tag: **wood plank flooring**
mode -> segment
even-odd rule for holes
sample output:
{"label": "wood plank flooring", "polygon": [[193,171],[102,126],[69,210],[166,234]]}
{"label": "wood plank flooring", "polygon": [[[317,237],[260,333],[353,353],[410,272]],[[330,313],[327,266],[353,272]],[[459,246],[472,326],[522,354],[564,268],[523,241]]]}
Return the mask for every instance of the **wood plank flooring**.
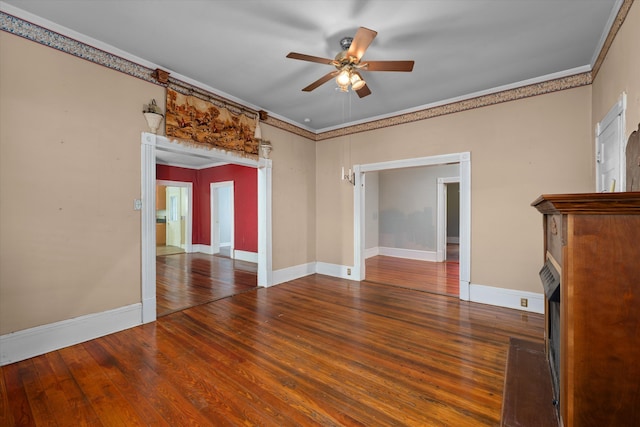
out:
{"label": "wood plank flooring", "polygon": [[157,316],[163,316],[173,312],[233,295],[253,289],[257,286],[257,264],[223,257],[199,253],[183,253],[156,257],[156,306]]}
{"label": "wood plank flooring", "polygon": [[181,253],[185,253],[185,251],[183,248],[176,246],[156,246],[156,255],[159,256],[177,254]]}
{"label": "wood plank flooring", "polygon": [[261,288],[164,316],[154,322],[0,368],[0,425],[129,426],[141,425],[258,426],[494,426],[499,425],[506,358],[510,336],[542,343],[544,316],[463,301],[454,298],[374,283],[346,281],[317,274],[269,288]]}
{"label": "wood plank flooring", "polygon": [[453,296],[459,296],[459,261],[431,262],[384,256],[375,256],[365,260],[366,281],[399,286],[421,291]]}

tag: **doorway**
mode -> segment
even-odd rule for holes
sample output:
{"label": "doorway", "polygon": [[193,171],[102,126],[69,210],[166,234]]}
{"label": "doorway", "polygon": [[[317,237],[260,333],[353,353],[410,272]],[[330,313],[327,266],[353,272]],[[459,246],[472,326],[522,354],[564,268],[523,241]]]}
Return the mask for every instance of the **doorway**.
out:
{"label": "doorway", "polygon": [[234,182],[232,181],[210,183],[211,226],[211,244],[213,253],[233,259],[235,258],[234,243],[234,217],[235,213],[234,190]]}
{"label": "doorway", "polygon": [[142,231],[141,235],[142,257],[142,323],[147,323],[155,321],[157,317],[156,302],[156,265],[155,236],[156,216],[155,209],[156,161],[157,150],[179,158],[185,156],[194,157],[208,164],[223,162],[252,167],[257,169],[258,243],[257,286],[267,286],[272,285],[271,214],[272,160],[261,158],[256,159],[238,157],[223,150],[212,148],[205,149],[177,144],[162,136],[143,132],[141,136],[141,191]]}
{"label": "doorway", "polygon": [[193,206],[193,184],[189,182],[162,180],[156,180],[156,209],[155,213],[156,223],[156,255],[167,255],[188,252],[192,252]]}
{"label": "doorway", "polygon": [[437,262],[454,261],[459,261],[460,221],[460,177],[448,177],[437,179]]}
{"label": "doorway", "polygon": [[469,152],[450,154],[361,165],[354,165],[356,182],[354,188],[354,280],[364,280],[366,276],[365,232],[366,222],[365,176],[367,172],[380,171],[421,166],[459,164],[459,177],[460,193],[459,204],[460,208],[459,221],[459,242],[458,295],[461,300],[469,300],[470,270],[470,250],[471,204],[470,192],[471,178],[471,161]]}

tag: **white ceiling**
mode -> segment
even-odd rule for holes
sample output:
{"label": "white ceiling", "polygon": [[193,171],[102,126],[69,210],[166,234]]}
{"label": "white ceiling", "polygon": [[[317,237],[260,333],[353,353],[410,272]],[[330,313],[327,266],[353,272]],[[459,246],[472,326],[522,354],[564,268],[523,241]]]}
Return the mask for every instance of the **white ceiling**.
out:
{"label": "white ceiling", "polygon": [[[432,104],[531,80],[541,80],[590,70],[621,2],[617,0],[307,0],[187,0],[175,1],[127,0],[10,0],[0,3],[2,10],[46,27],[54,22],[54,30],[135,60],[143,65],[168,70],[173,77],[183,79],[311,131],[320,132],[349,124],[420,109]],[[371,72],[362,73],[373,94],[363,99],[337,91],[335,82],[330,81],[311,93],[301,92],[302,88],[332,70],[331,66],[284,58],[291,51],[330,58],[340,51],[339,40],[345,36],[353,36],[360,25],[378,31],[378,35],[364,55],[365,60],[415,60],[413,73]]]}

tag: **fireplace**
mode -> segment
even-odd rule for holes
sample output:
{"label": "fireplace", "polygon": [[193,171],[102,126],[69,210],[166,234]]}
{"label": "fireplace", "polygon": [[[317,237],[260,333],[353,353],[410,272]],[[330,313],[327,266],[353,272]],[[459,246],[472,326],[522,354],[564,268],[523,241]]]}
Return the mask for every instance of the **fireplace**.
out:
{"label": "fireplace", "polygon": [[544,248],[542,253],[545,264],[540,274],[544,286],[546,327],[544,357],[550,368],[545,375],[549,380],[548,389],[554,389],[548,400],[556,399],[558,407],[548,404],[545,408],[558,409],[561,426],[619,426],[640,425],[636,420],[640,420],[640,312],[638,308],[640,297],[640,245],[640,192],[615,193],[549,194],[541,196],[531,204],[543,215]]}
{"label": "fireplace", "polygon": [[540,272],[540,276],[542,281],[545,293],[546,309],[547,316],[546,317],[546,349],[551,373],[554,399],[552,404],[559,406],[559,400],[560,392],[559,388],[560,364],[560,275],[551,261],[547,260]]}

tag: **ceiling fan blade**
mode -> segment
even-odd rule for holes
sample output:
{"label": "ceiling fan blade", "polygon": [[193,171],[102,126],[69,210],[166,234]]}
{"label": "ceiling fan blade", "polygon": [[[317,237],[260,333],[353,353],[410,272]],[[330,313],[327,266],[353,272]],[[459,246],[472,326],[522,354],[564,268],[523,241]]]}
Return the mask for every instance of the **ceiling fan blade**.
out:
{"label": "ceiling fan blade", "polygon": [[363,87],[356,91],[356,92],[360,99],[361,98],[365,97],[371,94],[372,93],[368,86],[365,84]]}
{"label": "ceiling fan blade", "polygon": [[348,50],[348,55],[353,56],[360,60],[371,43],[376,36],[377,32],[364,27],[360,27],[357,31],[354,37]]}
{"label": "ceiling fan blade", "polygon": [[336,74],[337,76],[338,71],[334,71],[325,75],[319,79],[302,89],[302,91],[310,92],[333,78]]}
{"label": "ceiling fan blade", "polygon": [[408,72],[412,71],[414,65],[414,61],[410,60],[406,61],[367,61],[363,64],[362,68],[368,71],[389,71]]}
{"label": "ceiling fan blade", "polygon": [[294,59],[306,61],[327,64],[332,66],[334,62],[335,61],[331,59],[314,56],[303,54],[292,52],[291,52],[285,57],[292,59]]}

